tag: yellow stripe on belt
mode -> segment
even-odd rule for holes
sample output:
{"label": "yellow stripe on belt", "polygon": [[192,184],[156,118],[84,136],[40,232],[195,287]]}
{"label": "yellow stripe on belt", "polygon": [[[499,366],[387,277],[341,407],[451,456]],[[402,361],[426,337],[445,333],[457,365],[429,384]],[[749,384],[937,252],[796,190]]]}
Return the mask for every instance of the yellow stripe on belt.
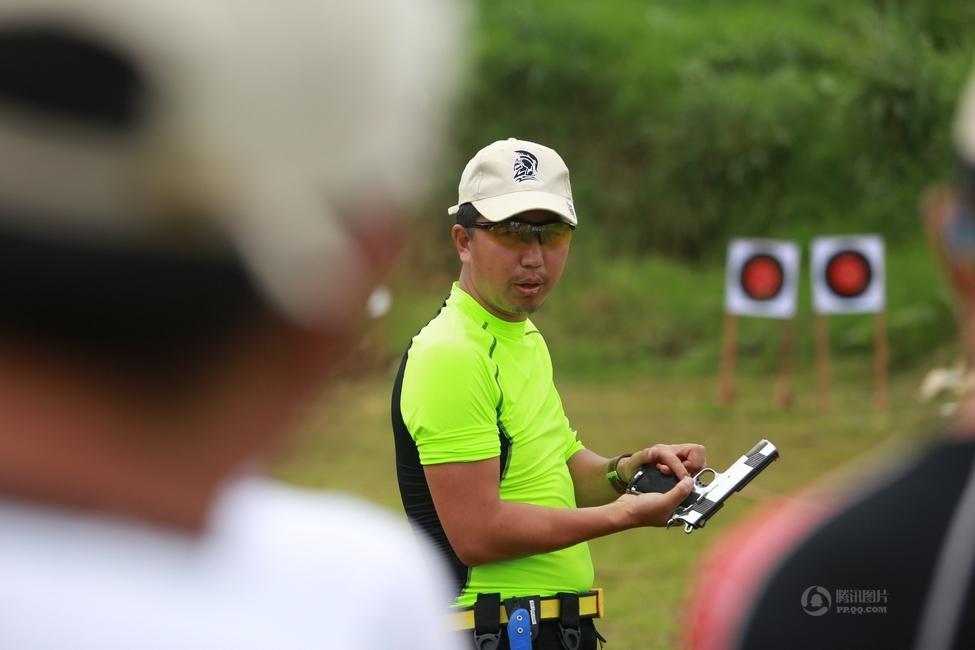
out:
{"label": "yellow stripe on belt", "polygon": [[[596,587],[593,591],[579,594],[579,617],[584,618],[599,618],[603,616],[604,608],[603,590]],[[455,611],[449,614],[449,624],[451,629],[458,630],[475,629],[473,607]],[[557,596],[541,597],[540,612],[540,620],[560,619],[560,602]],[[509,620],[503,603],[500,608],[500,621],[503,625]]]}

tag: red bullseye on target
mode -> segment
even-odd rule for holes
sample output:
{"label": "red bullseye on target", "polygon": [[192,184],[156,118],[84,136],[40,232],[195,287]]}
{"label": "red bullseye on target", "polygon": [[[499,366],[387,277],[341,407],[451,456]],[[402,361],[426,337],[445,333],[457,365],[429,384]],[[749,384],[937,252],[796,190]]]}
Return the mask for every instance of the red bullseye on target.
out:
{"label": "red bullseye on target", "polygon": [[745,261],[741,269],[740,284],[742,289],[749,298],[760,301],[773,300],[780,292],[784,284],[784,270],[779,260],[768,254],[761,253],[752,256]]}
{"label": "red bullseye on target", "polygon": [[825,277],[828,287],[837,295],[844,298],[853,298],[861,295],[869,288],[873,273],[869,260],[860,251],[850,250],[843,250],[835,253],[828,259],[825,269]]}
{"label": "red bullseye on target", "polygon": [[728,314],[736,316],[751,316],[790,319],[795,315],[800,247],[794,242],[779,240],[747,238],[734,238],[729,243],[725,282],[725,309]]}
{"label": "red bullseye on target", "polygon": [[816,314],[840,314],[879,313],[885,310],[885,280],[884,243],[882,237],[875,235],[843,235],[845,236],[816,237],[811,244],[811,269],[813,307]]}

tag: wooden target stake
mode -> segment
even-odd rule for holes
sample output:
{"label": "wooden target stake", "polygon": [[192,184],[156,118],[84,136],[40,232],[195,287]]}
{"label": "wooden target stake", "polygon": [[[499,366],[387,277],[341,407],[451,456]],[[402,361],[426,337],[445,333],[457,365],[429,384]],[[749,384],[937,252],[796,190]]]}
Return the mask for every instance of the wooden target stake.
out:
{"label": "wooden target stake", "polygon": [[824,413],[828,411],[831,391],[831,378],[828,319],[822,314],[817,314],[815,323],[816,333],[816,363],[817,393],[820,412]]}
{"label": "wooden target stake", "polygon": [[795,330],[795,318],[783,320],[782,333],[780,374],[777,381],[774,399],[776,404],[783,409],[788,409],[793,405],[794,393],[792,384]]}
{"label": "wooden target stake", "polygon": [[881,311],[876,313],[875,324],[875,349],[874,360],[875,382],[875,407],[880,411],[886,411],[888,404],[887,371],[888,361],[888,347],[885,312]]}
{"label": "wooden target stake", "polygon": [[734,402],[735,396],[734,375],[735,371],[737,328],[737,317],[727,312],[724,317],[723,330],[721,366],[719,388],[719,403],[724,406],[729,406]]}

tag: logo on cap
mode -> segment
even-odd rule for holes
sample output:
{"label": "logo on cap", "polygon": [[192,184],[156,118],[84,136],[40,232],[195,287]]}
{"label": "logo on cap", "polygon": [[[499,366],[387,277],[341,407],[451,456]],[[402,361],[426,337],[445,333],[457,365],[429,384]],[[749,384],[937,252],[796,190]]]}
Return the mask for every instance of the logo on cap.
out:
{"label": "logo on cap", "polygon": [[537,176],[538,160],[534,154],[524,150],[515,150],[517,156],[514,163],[513,170],[514,171],[513,180],[517,182],[521,182],[529,180],[539,180]]}

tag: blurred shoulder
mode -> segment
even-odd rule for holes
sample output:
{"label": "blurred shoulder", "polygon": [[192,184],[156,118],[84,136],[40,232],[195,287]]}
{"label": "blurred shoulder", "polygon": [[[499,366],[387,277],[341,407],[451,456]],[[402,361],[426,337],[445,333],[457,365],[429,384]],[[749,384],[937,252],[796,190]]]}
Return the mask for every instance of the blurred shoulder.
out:
{"label": "blurred shoulder", "polygon": [[229,484],[220,495],[211,519],[211,535],[219,539],[233,538],[271,546],[287,547],[289,553],[302,553],[302,546],[315,555],[329,549],[365,554],[388,548],[393,555],[400,555],[417,551],[412,535],[404,522],[378,507],[356,497],[338,493],[308,490],[257,477],[248,477]]}

